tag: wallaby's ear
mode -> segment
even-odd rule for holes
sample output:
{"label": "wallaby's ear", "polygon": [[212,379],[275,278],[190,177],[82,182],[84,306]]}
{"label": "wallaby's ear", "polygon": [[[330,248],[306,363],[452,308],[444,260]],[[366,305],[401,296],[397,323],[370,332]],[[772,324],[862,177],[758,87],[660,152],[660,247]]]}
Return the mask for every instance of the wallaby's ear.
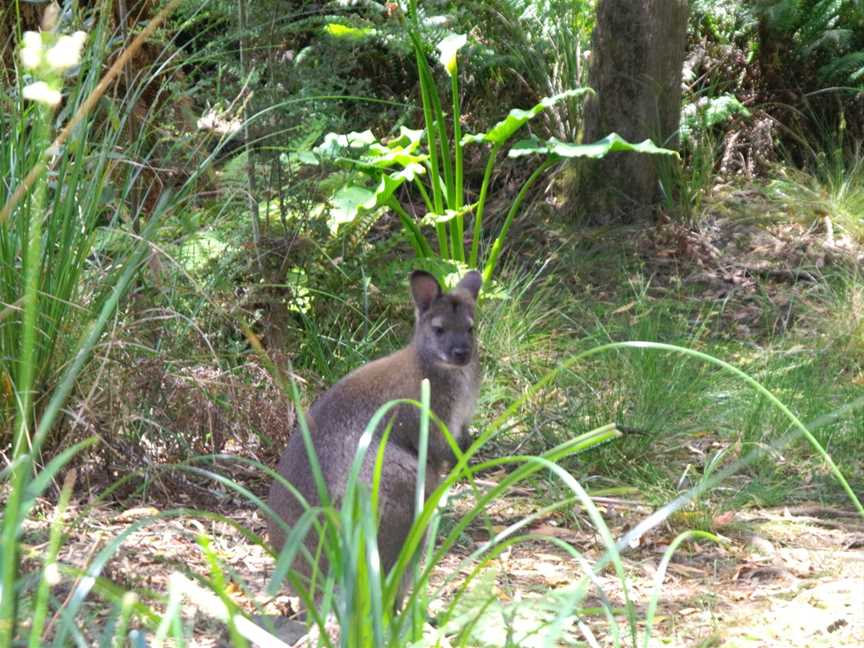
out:
{"label": "wallaby's ear", "polygon": [[419,314],[425,312],[437,298],[441,296],[441,288],[437,280],[434,276],[427,272],[419,270],[416,270],[411,273],[410,280],[411,290],[413,299]]}
{"label": "wallaby's ear", "polygon": [[482,275],[477,271],[472,270],[462,277],[455,289],[467,292],[476,302],[482,283]]}

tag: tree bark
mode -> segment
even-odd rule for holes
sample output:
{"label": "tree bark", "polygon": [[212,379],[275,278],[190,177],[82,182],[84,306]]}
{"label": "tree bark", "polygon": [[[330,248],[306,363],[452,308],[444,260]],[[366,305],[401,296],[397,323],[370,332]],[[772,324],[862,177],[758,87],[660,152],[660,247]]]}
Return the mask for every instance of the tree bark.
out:
{"label": "tree bark", "polygon": [[[583,141],[592,143],[614,131],[631,142],[638,142],[650,137],[658,145],[675,148],[680,115],[682,69],[686,47],[688,0],[599,0],[592,43],[589,85],[598,93],[586,102]],[[573,206],[570,210],[582,220],[597,224],[643,220],[653,215],[660,198],[656,156],[618,152],[598,161],[586,161],[578,165],[568,197]]]}

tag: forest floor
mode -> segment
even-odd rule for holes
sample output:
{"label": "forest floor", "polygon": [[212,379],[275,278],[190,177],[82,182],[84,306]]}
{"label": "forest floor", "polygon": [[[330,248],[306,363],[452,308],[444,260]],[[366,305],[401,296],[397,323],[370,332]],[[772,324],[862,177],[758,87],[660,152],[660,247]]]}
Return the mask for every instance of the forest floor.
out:
{"label": "forest floor", "polygon": [[[684,543],[674,555],[663,583],[652,633],[651,646],[864,646],[864,521],[850,506],[815,503],[821,493],[803,487],[818,471],[795,463],[799,453],[785,467],[787,479],[770,502],[790,502],[785,506],[767,505],[754,497],[719,507],[703,507],[698,520],[682,511],[648,533],[622,555],[638,627],[642,632],[659,563],[672,540],[685,529],[710,528],[723,542]],[[787,222],[754,224],[719,212],[695,229],[667,223],[610,236],[601,229],[584,235],[567,249],[579,265],[560,258],[558,265],[573,269],[565,282],[573,294],[586,289],[584,304],[602,305],[606,313],[597,316],[604,333],[629,335],[607,327],[645,320],[633,305],[634,284],[628,285],[610,259],[637,259],[650,285],[647,313],[663,301],[682,307],[682,322],[698,320],[692,313],[710,311],[717,340],[774,345],[795,362],[813,338],[783,337],[798,325],[808,335],[837,315],[836,303],[819,291],[826,267],[862,268],[862,247],[821,228]],[[228,591],[245,612],[284,616],[296,608],[290,597],[267,598],[265,590],[274,562],[260,544],[251,541],[238,528],[262,535],[266,526],[259,512],[240,496],[216,492],[218,502],[205,510],[219,512],[235,524],[196,513],[194,499],[156,497],[131,508],[86,505],[86,497],[67,511],[67,534],[60,561],[86,569],[119,534],[129,533],[100,574],[123,588],[137,591],[158,610],[173,571],[210,577],[210,568],[198,540],[204,534],[232,579]],[[472,582],[466,602],[493,600],[470,631],[475,646],[542,645],[544,627],[563,606],[583,571],[575,559],[552,543],[538,540],[513,546],[487,563]],[[437,565],[431,584],[433,617],[443,609],[472,569],[464,559],[494,533],[550,503],[541,481],[521,484],[488,510],[486,520],[470,527],[455,549]],[[561,628],[559,645],[583,645],[588,632],[600,646],[616,645],[602,609],[603,596],[612,604],[623,644],[631,645],[619,577],[609,568],[599,574],[581,613],[582,627],[571,619]],[[699,440],[691,441],[692,429],[682,424],[673,439],[662,428],[646,462],[676,464],[669,474],[707,459],[673,456],[669,446],[689,453],[694,443],[725,448],[739,441],[743,428],[699,422]],[[568,542],[593,565],[603,554],[603,545],[585,513],[571,510],[536,520],[523,532]],[[658,507],[658,492],[596,499],[613,537],[619,537]],[[193,630],[189,646],[223,646],[224,626],[207,615],[207,599],[194,597],[184,609]],[[47,540],[51,505],[41,502],[41,514],[26,522],[24,544],[30,546],[27,568],[38,569],[36,558]],[[823,403],[830,412],[864,381],[859,359],[845,364],[842,393],[829,384],[826,390],[840,395]],[[513,240],[532,240],[528,245],[555,248],[555,243],[535,239],[550,236],[551,228],[516,225]],[[585,468],[594,474],[607,474],[615,483],[640,485],[614,465]],[[63,581],[54,592],[58,599],[72,597],[76,586],[92,587],[84,576]],[[463,485],[451,498],[452,515],[469,506],[472,496]],[[91,595],[86,605],[97,623],[112,608]],[[861,353],[864,343],[853,336],[837,355]],[[732,194],[725,204],[748,203],[750,210],[758,195]],[[254,493],[266,492],[266,483],[245,483]],[[758,419],[756,434],[769,433],[770,425]],[[849,324],[858,336],[864,329],[858,320]],[[694,401],[681,406],[703,416]],[[663,491],[659,501],[669,501],[676,491]],[[453,622],[471,625],[467,613]],[[168,508],[189,505],[185,510],[168,514]],[[851,318],[864,316],[848,304]],[[483,480],[490,483],[501,476],[485,474]],[[171,501],[169,505],[150,506],[151,501]],[[788,385],[789,394],[807,387]],[[861,442],[852,438],[847,453]],[[459,630],[450,626],[438,629],[445,633]],[[490,407],[500,407],[501,396]]]}
{"label": "forest floor", "polygon": [[[864,640],[864,522],[854,511],[813,504],[799,504],[793,507],[739,511],[714,522],[723,545],[706,542],[682,546],[671,561],[661,590],[651,645],[752,647],[787,646],[814,647],[860,646]],[[206,533],[226,570],[247,589],[229,588],[235,600],[247,613],[287,614],[297,603],[288,596],[267,597],[264,591],[274,563],[261,546],[250,542],[232,525],[184,516],[146,520],[160,512],[151,506],[119,512],[108,507],[92,510],[71,530],[60,560],[85,568],[110,539],[117,537],[137,521],[144,524],[129,536],[101,574],[122,586],[142,592],[166,592],[171,572],[208,574],[208,566],[196,539]],[[534,634],[560,605],[583,572],[573,558],[555,546],[541,541],[518,544],[485,565],[466,601],[494,599],[472,631],[471,646],[503,646],[509,636],[519,646],[542,645],[543,629]],[[500,529],[536,507],[541,495],[520,487],[519,492],[490,509],[487,524],[469,527],[468,540],[439,563],[432,578],[432,614],[442,610],[471,568],[463,558],[487,537],[487,528]],[[622,559],[629,575],[630,593],[641,632],[661,556],[677,533],[665,523],[644,537],[640,545],[625,552]],[[602,552],[602,545],[585,516],[581,531],[565,527],[554,516],[536,521],[527,532],[567,540],[593,564]],[[185,609],[192,628],[191,646],[219,646],[224,640],[224,626],[207,616],[207,602],[195,598]],[[648,508],[633,502],[608,500],[599,506],[615,536],[643,518]],[[599,609],[598,590],[592,590],[583,619],[602,646],[614,645],[608,624]],[[610,569],[598,575],[596,584],[615,608],[627,642],[620,582]],[[234,508],[223,513],[234,522],[259,534],[265,526],[257,511]],[[583,638],[573,621],[565,624],[559,645],[571,645]],[[29,538],[45,538],[48,523],[30,522],[25,532]],[[80,579],[62,588],[70,596]],[[98,602],[89,610],[99,619]]]}

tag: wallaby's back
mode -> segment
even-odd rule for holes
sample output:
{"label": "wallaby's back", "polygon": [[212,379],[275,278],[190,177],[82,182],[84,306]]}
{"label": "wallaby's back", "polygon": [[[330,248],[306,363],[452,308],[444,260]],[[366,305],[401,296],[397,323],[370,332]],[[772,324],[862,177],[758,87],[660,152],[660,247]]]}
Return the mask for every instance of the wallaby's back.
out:
{"label": "wallaby's back", "polygon": [[[411,287],[416,309],[415,333],[411,344],[396,353],[374,361],[350,373],[317,399],[306,416],[310,433],[331,500],[338,502],[344,493],[349,470],[357,451],[358,442],[374,413],[387,402],[399,399],[420,400],[420,384],[425,377],[430,380],[432,409],[460,444],[464,443],[466,428],[473,414],[480,382],[480,371],[473,337],[474,305],[480,286],[480,275],[475,272],[468,273],[451,293],[443,294],[435,278],[423,271],[411,275]],[[415,406],[402,404],[383,420],[393,420],[393,426],[385,452],[378,498],[380,519],[378,540],[382,569],[389,570],[395,562],[414,518],[414,494],[418,469],[419,411]],[[312,507],[319,504],[318,493],[310,467],[301,431],[296,429],[279,461],[278,472],[294,486]],[[452,449],[436,425],[430,425],[426,487],[427,495],[438,485],[440,470],[453,460]],[[276,480],[271,487],[269,505],[292,527],[306,508]],[[366,455],[360,478],[370,484],[378,445],[374,443]],[[281,525],[270,521],[270,540],[280,550],[285,538]],[[313,555],[318,539],[313,530],[306,539]],[[298,559],[293,567],[302,573],[310,573],[303,559]],[[383,423],[377,432],[379,439],[384,427]]]}

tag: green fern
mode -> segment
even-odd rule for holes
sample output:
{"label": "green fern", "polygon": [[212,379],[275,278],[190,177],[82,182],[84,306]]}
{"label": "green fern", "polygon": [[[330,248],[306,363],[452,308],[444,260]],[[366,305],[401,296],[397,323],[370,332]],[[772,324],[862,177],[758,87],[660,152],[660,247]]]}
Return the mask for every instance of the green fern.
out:
{"label": "green fern", "polygon": [[769,28],[774,37],[782,39],[794,46],[790,54],[801,62],[807,61],[816,63],[818,77],[824,82],[861,84],[864,73],[864,14],[860,0],[778,0],[764,5],[761,10],[761,18]]}

